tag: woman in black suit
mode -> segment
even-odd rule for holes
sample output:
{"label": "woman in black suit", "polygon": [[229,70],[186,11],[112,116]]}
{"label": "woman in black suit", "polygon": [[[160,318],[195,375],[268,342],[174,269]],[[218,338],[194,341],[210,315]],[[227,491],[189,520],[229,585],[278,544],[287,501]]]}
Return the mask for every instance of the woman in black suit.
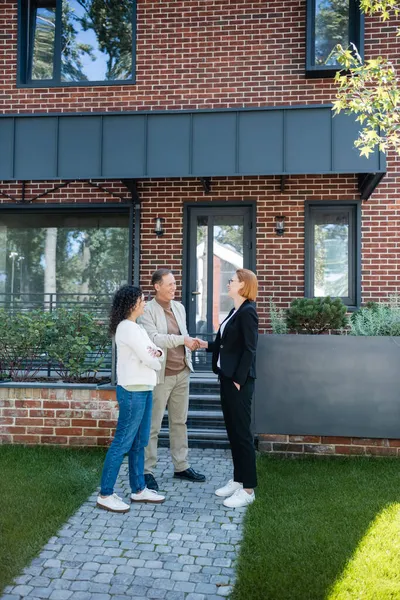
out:
{"label": "woman in black suit", "polygon": [[256,375],[256,352],[258,337],[258,316],[253,303],[257,294],[257,278],[252,271],[245,269],[238,269],[228,284],[228,293],[234,302],[234,307],[221,325],[214,342],[202,342],[200,346],[213,353],[212,361],[213,371],[219,375],[221,403],[228,436],[230,443],[234,468],[233,479],[215,492],[217,496],[225,497],[224,505],[232,508],[246,506],[255,500],[254,489],[257,483],[255,450],[251,430],[251,405]]}

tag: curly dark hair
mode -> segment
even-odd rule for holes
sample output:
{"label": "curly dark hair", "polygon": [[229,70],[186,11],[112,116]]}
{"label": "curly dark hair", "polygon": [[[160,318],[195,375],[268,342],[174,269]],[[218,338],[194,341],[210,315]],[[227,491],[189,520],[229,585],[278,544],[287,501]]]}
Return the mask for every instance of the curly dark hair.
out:
{"label": "curly dark hair", "polygon": [[131,285],[125,285],[118,289],[114,296],[110,312],[109,325],[109,331],[110,335],[114,335],[116,331],[118,324],[128,317],[131,311],[135,308],[138,301],[143,295],[142,289]]}

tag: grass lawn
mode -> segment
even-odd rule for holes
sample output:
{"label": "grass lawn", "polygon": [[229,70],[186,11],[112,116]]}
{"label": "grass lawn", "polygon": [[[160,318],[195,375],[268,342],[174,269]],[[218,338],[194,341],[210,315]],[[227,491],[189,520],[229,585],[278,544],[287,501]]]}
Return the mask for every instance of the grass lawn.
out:
{"label": "grass lawn", "polygon": [[400,600],[400,461],[395,459],[342,458],[307,458],[298,460],[261,456],[258,460],[259,486],[257,490],[257,501],[249,507],[244,520],[244,537],[238,563],[238,577],[231,600]]}
{"label": "grass lawn", "polygon": [[11,582],[39,551],[48,540],[77,509],[94,490],[99,483],[102,465],[105,453],[104,449],[68,449],[40,446],[31,447],[15,446],[0,446],[0,488],[2,497],[0,516],[0,591]]}

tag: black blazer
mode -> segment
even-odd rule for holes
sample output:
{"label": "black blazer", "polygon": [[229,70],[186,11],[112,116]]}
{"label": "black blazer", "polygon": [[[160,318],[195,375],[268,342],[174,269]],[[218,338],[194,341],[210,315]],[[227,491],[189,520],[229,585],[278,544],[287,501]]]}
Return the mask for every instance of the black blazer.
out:
{"label": "black blazer", "polygon": [[[256,352],[258,337],[258,316],[253,303],[247,299],[240,307],[232,318],[228,321],[221,338],[221,329],[219,329],[215,341],[208,344],[208,351],[213,353],[212,362],[212,368],[214,373],[223,375],[241,385],[244,385],[248,377],[256,378]],[[216,366],[220,355],[220,369]],[[225,320],[225,322],[234,311],[233,308]]]}

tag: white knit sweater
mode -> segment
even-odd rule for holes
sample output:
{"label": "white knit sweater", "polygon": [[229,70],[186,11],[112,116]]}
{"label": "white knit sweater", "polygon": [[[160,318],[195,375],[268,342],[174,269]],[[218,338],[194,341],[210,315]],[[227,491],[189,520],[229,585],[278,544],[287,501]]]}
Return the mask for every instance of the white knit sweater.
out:
{"label": "white knit sweater", "polygon": [[[157,382],[156,371],[161,370],[161,363],[164,359],[164,354],[162,350],[156,346],[150,339],[145,329],[135,322],[126,319],[119,324],[116,331],[115,338],[117,350],[117,378],[118,384],[122,386],[131,385],[144,385],[155,386]],[[148,351],[149,346],[161,352],[161,358],[153,358]]]}

